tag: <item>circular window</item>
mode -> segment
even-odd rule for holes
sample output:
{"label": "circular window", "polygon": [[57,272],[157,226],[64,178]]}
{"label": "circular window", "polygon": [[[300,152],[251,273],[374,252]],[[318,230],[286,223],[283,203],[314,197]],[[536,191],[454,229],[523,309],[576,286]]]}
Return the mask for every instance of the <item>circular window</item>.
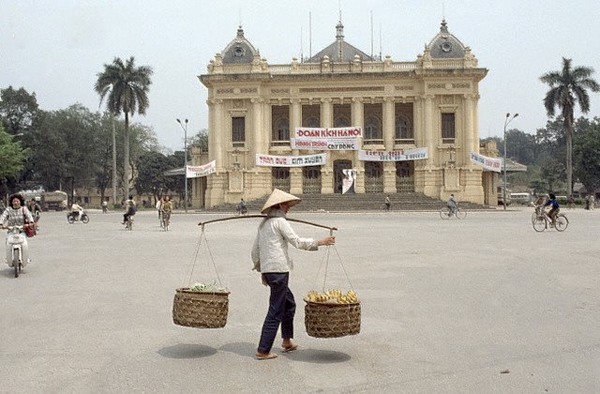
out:
{"label": "circular window", "polygon": [[445,42],[441,44],[441,47],[442,51],[446,52],[450,52],[452,49],[452,44],[450,42],[446,41]]}
{"label": "circular window", "polygon": [[238,46],[234,48],[234,56],[239,57],[243,57],[245,55],[245,51],[243,47],[239,46]]}

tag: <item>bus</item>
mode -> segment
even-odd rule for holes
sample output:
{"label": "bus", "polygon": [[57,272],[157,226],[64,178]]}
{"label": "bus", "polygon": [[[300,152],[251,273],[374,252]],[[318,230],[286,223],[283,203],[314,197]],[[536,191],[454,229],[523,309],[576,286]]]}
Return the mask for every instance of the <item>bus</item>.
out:
{"label": "bus", "polygon": [[526,193],[510,193],[510,199],[512,202],[524,205],[529,205],[533,200],[533,196],[529,193],[524,192]]}

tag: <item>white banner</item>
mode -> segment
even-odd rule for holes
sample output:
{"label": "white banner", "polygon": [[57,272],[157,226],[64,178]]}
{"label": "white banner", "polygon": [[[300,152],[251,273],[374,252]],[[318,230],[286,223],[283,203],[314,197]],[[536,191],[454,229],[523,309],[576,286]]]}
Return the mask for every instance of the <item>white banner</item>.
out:
{"label": "white banner", "polygon": [[355,189],[354,186],[356,179],[357,175],[357,171],[354,169],[343,169],[342,171],[344,175],[344,178],[342,182],[342,194],[351,194],[355,193]]}
{"label": "white banner", "polygon": [[256,154],[256,165],[259,166],[282,167],[297,167],[310,166],[325,165],[327,160],[327,154],[323,154],[300,156],[276,156]]}
{"label": "white banner", "polygon": [[186,166],[186,170],[187,178],[194,178],[206,176],[215,172],[216,170],[216,161],[214,160],[204,165],[198,166]]}
{"label": "white banner", "polygon": [[491,171],[497,172],[501,172],[502,164],[502,158],[492,158],[481,155],[475,152],[471,152],[470,157],[471,161],[478,164],[486,170]]}
{"label": "white banner", "polygon": [[334,138],[330,139],[322,138],[291,138],[291,149],[318,150],[359,150],[359,143],[357,138],[351,139],[340,139]]}
{"label": "white banner", "polygon": [[297,139],[323,138],[330,139],[336,138],[349,139],[357,138],[362,137],[362,127],[351,127],[329,128],[315,128],[297,127],[295,130],[295,135]]}
{"label": "white banner", "polygon": [[428,158],[428,150],[426,146],[422,148],[415,148],[392,151],[382,151],[360,150],[358,152],[358,156],[359,160],[368,161],[401,161],[420,160]]}

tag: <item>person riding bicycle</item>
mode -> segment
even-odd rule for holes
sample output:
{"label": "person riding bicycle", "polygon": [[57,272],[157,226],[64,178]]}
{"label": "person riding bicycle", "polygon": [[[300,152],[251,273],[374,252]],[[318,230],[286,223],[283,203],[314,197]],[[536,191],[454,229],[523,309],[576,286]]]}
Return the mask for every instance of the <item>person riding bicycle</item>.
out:
{"label": "person riding bicycle", "polygon": [[169,196],[164,196],[163,200],[161,204],[161,211],[162,217],[166,226],[169,226],[170,222],[170,218],[172,211],[173,205]]}
{"label": "person riding bicycle", "polygon": [[[21,194],[12,194],[9,199],[9,205],[4,211],[0,217],[0,223],[4,230],[10,226],[23,226],[34,225],[34,219],[30,211],[25,205],[25,201]],[[29,258],[27,237],[25,236],[22,244],[23,262],[30,262]],[[12,252],[10,247],[6,247],[6,257],[8,265],[12,267],[11,254]],[[30,224],[25,224],[25,222],[32,223]]]}
{"label": "person riding bicycle", "polygon": [[553,193],[549,193],[549,199],[544,203],[544,207],[551,206],[551,208],[547,213],[549,217],[551,220],[551,227],[555,227],[556,217],[560,210],[558,201]]}
{"label": "person riding bicycle", "polygon": [[454,194],[451,194],[447,201],[447,207],[448,207],[450,211],[450,215],[455,214],[457,207],[457,203],[454,197]]}
{"label": "person riding bicycle", "polygon": [[125,202],[125,206],[127,210],[123,216],[123,223],[121,224],[126,224],[131,216],[134,216],[136,212],[136,204],[134,200],[133,201],[133,196],[130,195],[128,200]]}
{"label": "person riding bicycle", "polygon": [[74,202],[71,207],[71,212],[72,210],[73,215],[76,220],[80,219],[83,213],[83,208],[76,202]]}

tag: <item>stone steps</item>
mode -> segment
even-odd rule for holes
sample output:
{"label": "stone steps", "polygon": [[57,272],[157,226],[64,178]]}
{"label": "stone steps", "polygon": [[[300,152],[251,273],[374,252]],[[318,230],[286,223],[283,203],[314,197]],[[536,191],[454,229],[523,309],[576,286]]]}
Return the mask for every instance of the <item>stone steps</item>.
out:
{"label": "stone steps", "polygon": [[[333,212],[340,212],[381,211],[384,207],[385,194],[381,193],[375,193],[371,194],[303,194],[298,196],[303,201],[292,209],[297,212],[316,212],[320,211]],[[414,193],[404,193],[388,194],[391,202],[390,211],[436,211],[445,206],[445,201],[432,198],[420,193],[412,192]],[[255,214],[260,211],[268,196],[259,199],[247,201],[248,213]],[[468,210],[492,210],[496,208],[467,202],[459,202],[460,206]],[[207,211],[216,212],[236,212],[236,204],[223,204],[223,205],[207,209]]]}

